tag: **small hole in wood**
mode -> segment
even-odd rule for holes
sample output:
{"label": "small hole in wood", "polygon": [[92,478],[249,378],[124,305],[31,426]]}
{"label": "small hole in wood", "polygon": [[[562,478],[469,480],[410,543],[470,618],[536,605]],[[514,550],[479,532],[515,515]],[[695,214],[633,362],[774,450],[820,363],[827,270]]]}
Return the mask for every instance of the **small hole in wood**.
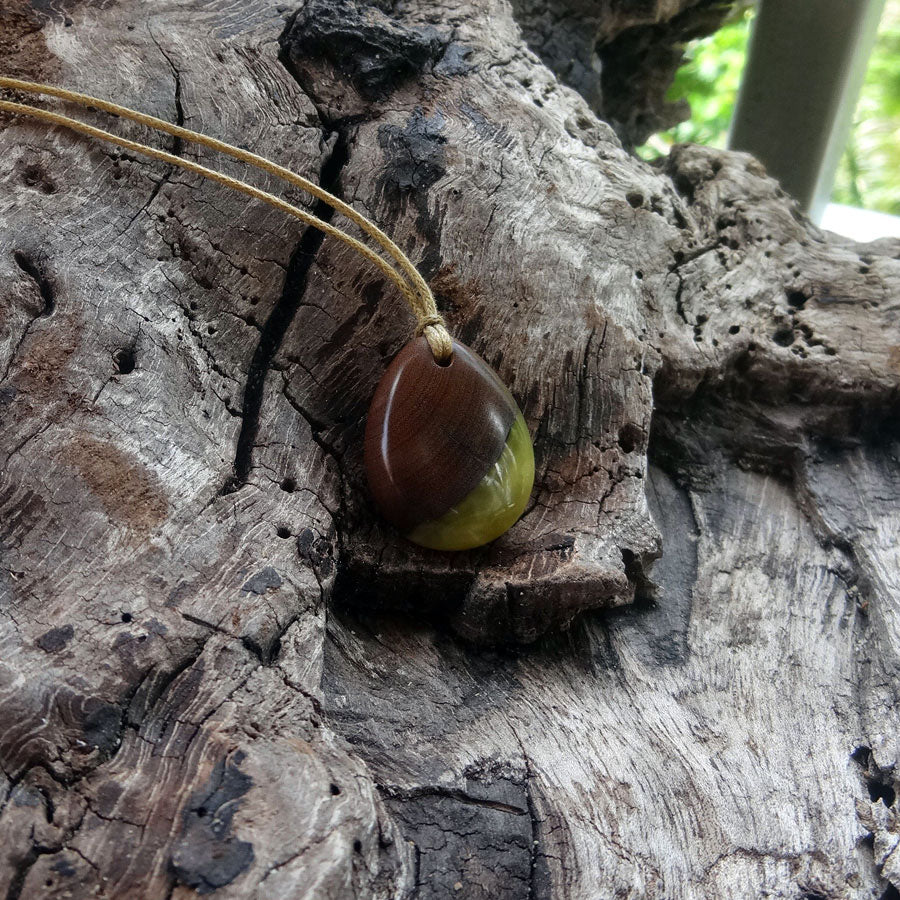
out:
{"label": "small hole in wood", "polygon": [[772,336],[772,340],[777,344],[784,347],[790,346],[794,341],[794,333],[792,329],[788,328],[783,328],[776,331]]}
{"label": "small hole in wood", "polygon": [[729,329],[729,334],[735,335],[735,334],[739,333],[740,329],[740,325],[732,325]]}
{"label": "small hole in wood", "polygon": [[284,526],[277,527],[277,536],[282,539],[287,539],[291,537],[291,533],[290,529]]}
{"label": "small hole in wood", "polygon": [[361,853],[362,849],[362,842],[358,839],[353,842],[353,850],[357,853]]}
{"label": "small hole in wood", "polygon": [[634,208],[638,208],[643,204],[644,198],[642,193],[635,191],[626,193],[626,201]]}
{"label": "small hole in wood", "polygon": [[875,778],[866,778],[867,788],[872,803],[880,801],[888,808],[892,807],[896,799],[896,793],[893,787]]}
{"label": "small hole in wood", "polygon": [[330,783],[330,793],[334,796],[340,795],[341,791],[340,787],[334,783]]}
{"label": "small hole in wood", "polygon": [[290,477],[286,477],[281,481],[280,486],[281,490],[287,493],[293,493],[296,489],[296,481]]}
{"label": "small hole in wood", "polygon": [[129,349],[121,349],[114,354],[114,360],[116,364],[118,374],[126,375],[131,373],[135,370],[136,363],[134,351]]}
{"label": "small hole in wood", "polygon": [[618,442],[621,449],[626,453],[631,453],[640,445],[643,435],[643,433],[639,426],[633,423],[627,423],[619,430]]}
{"label": "small hole in wood", "polygon": [[133,618],[132,614],[127,612],[121,613],[121,621],[124,623],[130,623]]}

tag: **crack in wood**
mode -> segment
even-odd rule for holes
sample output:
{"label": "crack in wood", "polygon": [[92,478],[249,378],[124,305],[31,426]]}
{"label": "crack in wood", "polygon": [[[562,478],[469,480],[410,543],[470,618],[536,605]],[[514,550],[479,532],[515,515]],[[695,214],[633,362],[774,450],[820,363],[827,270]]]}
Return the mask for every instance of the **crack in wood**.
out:
{"label": "crack in wood", "polygon": [[458,802],[517,816],[523,816],[527,814],[528,810],[517,805],[475,796],[460,789],[449,788],[433,785],[429,785],[407,788],[391,785],[378,784],[378,788],[386,795],[394,799],[413,799],[435,797],[450,799]]}
{"label": "crack in wood", "polygon": [[[310,271],[325,237],[324,233],[309,225],[290,258],[281,295],[262,327],[258,343],[247,372],[241,415],[242,423],[235,449],[232,476],[222,489],[222,493],[231,493],[246,483],[253,464],[253,452],[258,432],[266,378],[287,331],[303,301]],[[320,172],[319,185],[333,194],[337,191],[341,172],[349,158],[348,136],[344,130],[338,130],[333,148],[324,161]],[[313,214],[329,223],[335,214],[333,208],[320,200],[314,205]]]}
{"label": "crack in wood", "polygon": [[29,319],[10,355],[9,359],[0,378],[0,384],[6,381],[14,363],[35,322],[42,318],[47,318],[54,313],[56,306],[56,297],[52,282],[46,275],[42,266],[35,262],[30,255],[22,251],[17,250],[12,254],[16,266],[33,281],[43,302],[43,308]]}
{"label": "crack in wood", "polygon": [[[163,47],[151,30],[150,34],[153,41],[171,69],[174,82],[174,94],[175,124],[182,127],[185,123],[185,117],[182,99],[182,82],[180,70],[175,64],[171,56]],[[170,180],[175,171],[175,166],[169,165],[154,186],[147,200],[134,214],[129,220],[122,232],[126,232],[138,218],[145,211],[152,205],[162,189]],[[182,156],[184,147],[183,139],[179,136],[173,136],[169,152],[175,156]]]}

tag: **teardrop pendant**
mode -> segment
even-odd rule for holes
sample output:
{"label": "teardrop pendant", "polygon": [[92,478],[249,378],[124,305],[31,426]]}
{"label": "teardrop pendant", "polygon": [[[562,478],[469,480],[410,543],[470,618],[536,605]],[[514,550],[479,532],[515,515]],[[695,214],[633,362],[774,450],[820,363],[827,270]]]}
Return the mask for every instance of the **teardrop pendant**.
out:
{"label": "teardrop pendant", "polygon": [[500,536],[520,518],[527,504],[535,478],[533,448],[524,418],[511,394],[490,367],[466,346],[453,340],[453,354],[447,365],[437,363],[425,338],[419,337],[407,344],[394,359],[379,384],[369,410],[365,435],[365,468],[373,497],[385,517],[413,542],[436,550],[462,550],[480,546]]}

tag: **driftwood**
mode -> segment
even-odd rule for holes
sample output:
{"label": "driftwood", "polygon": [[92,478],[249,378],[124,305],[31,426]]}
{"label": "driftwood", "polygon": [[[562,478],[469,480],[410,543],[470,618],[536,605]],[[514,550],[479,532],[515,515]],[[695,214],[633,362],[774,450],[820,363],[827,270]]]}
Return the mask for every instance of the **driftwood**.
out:
{"label": "driftwood", "polygon": [[[397,295],[350,252],[223,188],[29,121],[0,122],[0,897],[342,898],[895,897],[900,881],[896,787],[900,626],[898,422],[900,245],[855,245],[816,230],[750,156],[682,146],[654,168],[622,148],[670,116],[661,99],[683,36],[716,23],[720,5],[670,0],[630,4],[311,0],[300,7],[273,2],[5,0],[0,8],[0,69],[97,93],[238,143],[311,174],[387,228],[430,278],[453,331],[497,368],[522,405],[534,436],[539,473],[532,506],[519,525],[490,549],[447,557],[408,546],[373,516],[361,475],[360,445],[367,400],[412,326]],[[206,160],[209,154],[167,139],[171,151]]]}

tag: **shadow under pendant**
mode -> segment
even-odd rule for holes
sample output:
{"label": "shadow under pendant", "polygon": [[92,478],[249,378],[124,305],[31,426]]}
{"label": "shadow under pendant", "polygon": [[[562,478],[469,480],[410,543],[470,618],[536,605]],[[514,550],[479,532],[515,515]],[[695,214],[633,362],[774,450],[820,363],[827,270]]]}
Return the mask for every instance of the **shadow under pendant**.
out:
{"label": "shadow under pendant", "polygon": [[395,357],[376,389],[366,422],[364,459],[371,492],[382,514],[412,542],[436,550],[465,550],[490,542],[508,530],[524,512],[534,481],[534,454],[528,428],[514,398],[492,369],[468,347],[453,340],[453,352],[448,364],[438,364],[424,336],[409,342]]}

